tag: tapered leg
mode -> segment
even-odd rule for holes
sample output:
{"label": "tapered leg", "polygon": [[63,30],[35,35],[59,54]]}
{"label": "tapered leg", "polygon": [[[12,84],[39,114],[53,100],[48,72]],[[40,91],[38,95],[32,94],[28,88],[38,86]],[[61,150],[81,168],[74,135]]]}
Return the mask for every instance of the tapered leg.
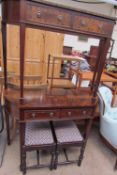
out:
{"label": "tapered leg", "polygon": [[115,169],[116,171],[117,169],[117,160],[116,158]]}
{"label": "tapered leg", "polygon": [[80,155],[77,163],[79,167],[81,165],[83,158],[86,145],[86,142],[84,142],[81,148]]}
{"label": "tapered leg", "polygon": [[54,150],[51,154],[51,161],[50,166],[50,170],[54,169],[54,162],[55,156],[55,152]]}
{"label": "tapered leg", "polygon": [[11,143],[10,134],[9,121],[9,115],[7,111],[5,109],[5,114],[6,124],[7,138],[7,142],[9,146]]}
{"label": "tapered leg", "polygon": [[22,174],[26,174],[26,153],[27,152],[23,151],[21,153],[21,159],[20,170],[24,173]]}
{"label": "tapered leg", "polygon": [[40,163],[40,153],[38,149],[37,151],[37,164],[39,167]]}
{"label": "tapered leg", "polygon": [[84,132],[85,140],[89,139],[88,138],[92,127],[93,121],[93,119],[87,119],[85,122],[85,134]]}
{"label": "tapered leg", "polygon": [[7,24],[6,23],[2,21],[2,35],[3,49],[3,61],[4,65],[3,63],[4,69],[4,84],[6,90],[7,88],[7,43],[6,45],[7,41]]}
{"label": "tapered leg", "polygon": [[59,152],[58,149],[55,153],[55,158],[54,165],[54,169],[57,169],[58,159]]}
{"label": "tapered leg", "polygon": [[24,63],[25,59],[24,61],[25,47],[25,24],[20,24],[20,93],[21,103],[24,95],[24,91],[23,93],[24,89]]}

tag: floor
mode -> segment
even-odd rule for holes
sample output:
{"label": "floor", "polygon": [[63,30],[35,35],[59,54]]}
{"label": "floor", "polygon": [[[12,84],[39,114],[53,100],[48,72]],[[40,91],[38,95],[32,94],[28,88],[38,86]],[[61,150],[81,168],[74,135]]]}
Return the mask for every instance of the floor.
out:
{"label": "floor", "polygon": [[[72,175],[70,174],[77,175],[117,175],[117,171],[114,171],[113,167],[114,167],[116,157],[114,153],[104,145],[99,135],[99,129],[98,124],[94,124],[96,125],[93,127],[86,147],[85,154],[81,167],[79,167],[75,164],[59,166],[57,170],[50,171],[48,168],[33,170],[28,170],[27,173],[29,175],[38,175],[36,174],[43,175]],[[7,146],[6,148],[5,155],[2,167],[0,169],[0,175],[19,175],[23,174],[19,171],[19,137],[18,134],[11,146]],[[35,157],[35,152],[28,154],[28,164],[33,162]],[[72,158],[76,157],[76,151],[79,151],[77,150],[71,149],[70,151],[69,149],[70,155]],[[47,153],[43,153],[44,161],[47,161],[48,155]],[[62,160],[63,159],[63,155],[61,155]],[[29,161],[30,159],[30,163]]]}

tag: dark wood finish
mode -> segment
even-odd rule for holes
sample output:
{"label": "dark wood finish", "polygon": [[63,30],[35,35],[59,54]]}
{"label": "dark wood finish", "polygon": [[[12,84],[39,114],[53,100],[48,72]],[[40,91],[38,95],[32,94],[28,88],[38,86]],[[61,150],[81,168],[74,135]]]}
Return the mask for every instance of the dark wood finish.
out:
{"label": "dark wood finish", "polygon": [[[4,45],[4,61],[5,73],[4,71],[5,79],[5,88],[6,86],[5,95],[5,100],[12,104],[16,104],[17,107],[20,108],[20,121],[35,120],[63,120],[70,119],[68,120],[77,119],[86,119],[90,120],[90,126],[86,131],[87,138],[91,128],[94,112],[92,112],[96,105],[97,101],[95,97],[99,83],[107,52],[109,45],[109,43],[115,22],[115,19],[109,17],[78,10],[72,8],[37,0],[16,0],[18,1],[10,0],[2,0],[2,13],[3,19],[2,23],[4,24],[2,29],[3,33]],[[91,89],[87,89],[73,90],[65,90],[65,89],[45,91],[24,91],[24,57],[25,35],[25,31],[26,27],[36,28],[53,31],[65,33],[76,34],[83,34],[98,38],[100,39],[99,52],[92,85]],[[20,91],[7,88],[7,75],[6,52],[6,29],[4,32],[4,27],[6,28],[6,24],[20,24]],[[10,140],[9,126],[7,129],[8,137],[9,142]],[[9,119],[9,117],[7,113],[7,123]],[[21,133],[21,141],[23,136],[23,133]],[[22,99],[20,104],[19,99]],[[32,117],[34,113],[34,118]],[[6,106],[7,109],[7,103]]]}
{"label": "dark wood finish", "polygon": [[[99,44],[98,55],[98,59],[96,61],[95,67],[94,74],[92,82],[91,88],[93,91],[93,87],[96,86],[95,80],[98,73],[98,65],[100,65],[100,62],[101,58],[100,58],[103,51],[103,49],[104,39],[101,39]],[[100,76],[100,78],[101,78],[101,77]]]}
{"label": "dark wood finish", "polygon": [[[24,82],[24,56],[25,42],[25,25],[24,24],[20,24],[20,87],[21,89],[20,94],[21,100],[23,98],[23,94]],[[23,41],[22,39],[23,37]]]}
{"label": "dark wood finish", "polygon": [[[97,14],[91,14],[84,11],[73,9],[71,9],[67,7],[63,7],[55,4],[51,4],[46,2],[37,1],[37,2],[25,0],[21,0],[15,1],[11,0],[10,2],[7,0],[3,2],[3,20],[8,22],[9,23],[21,23],[20,18],[28,24],[32,24],[40,26],[44,26],[53,28],[57,28],[65,30],[67,30],[68,27],[70,31],[80,32],[79,31],[79,30],[84,33],[85,32],[91,33],[91,35],[95,34],[98,35],[111,36],[113,28],[114,22],[115,24],[115,19],[104,16],[101,16]],[[20,9],[21,11],[23,13],[20,13]],[[5,9],[6,10],[8,11],[6,13]],[[23,7],[23,9],[20,8]],[[10,11],[9,9],[10,6]]]}
{"label": "dark wood finish", "polygon": [[92,46],[91,45],[90,50],[88,55],[85,55],[87,60],[88,60],[89,63],[91,67],[91,70],[95,70],[96,64],[96,62],[98,58],[98,51],[99,47],[97,46]]}
{"label": "dark wood finish", "polygon": [[63,54],[67,55],[71,55],[72,53],[72,47],[67,46],[63,46]]}
{"label": "dark wood finish", "polygon": [[30,110],[32,111],[29,110],[25,112],[24,117],[25,120],[33,120],[31,119],[36,120],[51,120],[49,119],[54,120],[60,119],[59,118],[59,111],[55,110],[45,110],[47,111],[43,110],[38,111],[40,110],[35,111],[37,110]]}
{"label": "dark wood finish", "polygon": [[[75,89],[57,89],[53,88],[55,89],[43,89],[38,91],[38,90],[33,91],[33,90],[24,91],[24,94],[25,100],[23,100],[23,104],[20,104],[19,100],[20,96],[20,94],[19,90],[11,89],[6,90],[5,92],[6,110],[8,110],[7,115],[7,123],[9,120],[9,114],[12,112],[13,119],[14,118],[16,118],[17,113],[17,117],[20,122],[26,121],[26,122],[35,120],[36,121],[43,121],[64,120],[74,120],[72,119],[78,120],[85,119],[89,119],[93,120],[94,113],[93,110],[95,109],[97,102],[97,98],[94,98],[92,93],[90,89],[84,88],[79,88],[78,91]],[[18,111],[19,107],[22,111],[24,111],[23,115],[20,116]],[[10,133],[9,129],[7,130],[8,134],[8,139],[10,143]],[[14,106],[15,111],[13,112],[11,110],[11,106]]]}
{"label": "dark wood finish", "polygon": [[38,23],[55,26],[62,27],[66,27],[70,28],[71,24],[71,15],[68,11],[64,11],[61,9],[59,9],[55,7],[51,7],[47,8],[49,7],[44,5],[39,5],[32,3],[28,2],[30,3],[27,3],[27,9],[26,16],[26,20],[35,24],[35,23],[39,24]]}
{"label": "dark wood finish", "polygon": [[82,14],[78,13],[80,14],[75,15],[74,20],[73,29],[77,29],[83,31],[81,30],[88,32],[107,35],[111,35],[112,31],[112,27],[111,23],[103,19],[99,19],[98,17],[91,18],[91,16],[89,15]]}
{"label": "dark wood finish", "polygon": [[[115,19],[104,16],[103,16],[96,14],[91,14],[87,12],[69,8],[45,2],[37,1],[20,0],[16,1],[11,0],[11,1],[6,0],[2,2],[2,8],[3,20],[4,24],[20,24],[20,49],[21,47],[20,54],[20,58],[21,56],[20,62],[21,84],[20,82],[21,92],[21,98],[23,98],[23,89],[24,85],[23,85],[24,63],[24,55],[25,33],[25,27],[29,26],[30,27],[37,28],[41,28],[56,31],[69,33],[76,34],[80,34],[84,33],[85,35],[89,35],[94,37],[103,38],[110,38],[112,33],[113,27],[115,23]],[[104,65],[100,63],[105,59],[105,55],[107,54],[107,48],[105,51],[104,57],[102,54],[99,60],[101,60],[99,64]],[[98,82],[98,77],[100,80],[100,73],[96,80]],[[105,46],[103,44],[103,51]],[[5,87],[7,83],[7,79],[5,85]],[[98,83],[96,83],[98,87]],[[4,76],[7,77],[7,75]]]}
{"label": "dark wood finish", "polygon": [[104,49],[102,53],[101,54],[101,58],[99,63],[97,67],[98,67],[97,72],[98,72],[96,78],[97,78],[96,82],[96,86],[94,92],[95,96],[96,95],[96,91],[97,92],[100,81],[101,75],[102,74],[105,63],[106,57],[110,44],[110,39],[105,39],[104,42],[103,48],[104,46],[103,50]]}
{"label": "dark wood finish", "polygon": [[5,83],[4,83],[5,85],[5,89],[7,89],[7,51],[6,47],[7,37],[7,31],[6,33],[7,28],[6,23],[5,24],[2,20],[2,34],[3,48],[3,56],[4,70],[4,79]]}
{"label": "dark wood finish", "polygon": [[[25,123],[29,121],[39,121],[68,120],[80,120],[82,119],[86,121],[86,127],[84,137],[85,135],[85,144],[88,138],[90,132],[97,103],[97,99],[96,95],[101,76],[105,61],[109,46],[111,36],[115,22],[115,19],[109,17],[78,10],[55,4],[43,1],[35,0],[16,0],[18,1],[10,0],[2,0],[2,24],[4,60],[5,91],[5,105],[7,133],[7,140],[9,145],[11,141],[9,121],[10,115],[15,119],[15,115],[12,113],[11,106],[15,106],[20,123],[20,152],[21,164],[20,168],[23,173],[26,173],[26,150],[30,151],[34,149],[38,149],[40,147],[25,147],[24,143],[25,135]],[[100,39],[99,50],[91,88],[67,89],[54,89],[30,90],[24,90],[24,59],[25,37],[25,33],[26,27],[36,28],[58,32],[66,33],[71,34],[83,34],[98,38]],[[6,43],[6,24],[19,24],[20,28],[20,90],[10,89],[7,85],[8,83],[7,78],[7,61],[6,54],[7,56]],[[81,164],[81,162],[84,150],[86,143],[81,151],[81,155],[78,163]],[[46,149],[49,149],[49,146],[47,145]]]}

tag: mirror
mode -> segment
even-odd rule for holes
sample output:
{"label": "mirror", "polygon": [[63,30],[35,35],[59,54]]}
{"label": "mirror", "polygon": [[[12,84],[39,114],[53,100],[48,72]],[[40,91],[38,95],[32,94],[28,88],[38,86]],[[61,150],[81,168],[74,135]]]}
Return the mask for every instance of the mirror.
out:
{"label": "mirror", "polygon": [[[57,79],[61,79],[61,82],[58,83],[60,84],[64,83],[67,87],[68,85],[68,81],[64,80],[64,78],[70,79],[71,82],[71,80],[73,75],[74,74],[70,75],[69,71],[71,68],[77,70],[77,69],[81,71],[94,71],[97,57],[99,43],[99,39],[97,39],[89,37],[82,35],[76,36],[78,35],[71,35],[53,32],[43,30],[27,28],[26,31],[25,55],[24,82],[25,87],[31,87],[31,85],[36,88],[37,87],[41,85],[46,85],[51,80],[47,80],[47,77],[53,76],[53,78],[57,78],[56,80],[57,83],[58,81]],[[20,63],[19,48],[19,26],[8,25],[7,30],[7,65],[7,69],[9,77],[9,83],[16,85],[14,86],[19,86],[20,83],[19,78],[20,69],[19,68]],[[54,71],[53,68],[53,63],[52,59],[50,60],[49,71],[48,73],[48,59],[49,55],[56,56],[60,56],[64,55],[70,59],[56,59],[54,63]],[[74,58],[81,59],[83,59],[81,61],[73,60]],[[71,59],[72,61],[69,60]]]}

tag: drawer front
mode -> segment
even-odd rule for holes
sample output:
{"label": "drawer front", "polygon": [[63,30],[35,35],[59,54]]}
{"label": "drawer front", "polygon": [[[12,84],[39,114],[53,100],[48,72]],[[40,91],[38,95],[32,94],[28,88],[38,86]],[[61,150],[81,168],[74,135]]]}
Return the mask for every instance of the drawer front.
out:
{"label": "drawer front", "polygon": [[90,32],[107,35],[111,35],[112,31],[113,25],[107,21],[102,20],[102,21],[96,18],[92,18],[89,16],[84,16],[84,15],[82,16],[78,15],[77,17],[75,14],[74,18],[73,29],[77,29],[83,31]]}
{"label": "drawer front", "polygon": [[83,119],[87,117],[87,118],[91,118],[92,116],[92,114],[93,110],[91,109],[70,109],[72,110],[68,109],[70,110],[62,110],[60,113],[60,117],[61,119],[65,118],[66,119],[71,119],[69,118],[74,119]]}
{"label": "drawer front", "polygon": [[61,9],[53,7],[49,7],[45,5],[34,5],[30,3],[27,3],[27,9],[26,16],[26,20],[36,23],[40,23],[41,24],[57,26],[64,27],[70,27],[71,25],[71,15],[66,11],[64,11]]}
{"label": "drawer front", "polygon": [[41,111],[37,110],[39,111],[25,111],[24,115],[24,119],[27,120],[55,120],[59,118],[59,112],[54,110],[50,111],[51,110],[46,111],[40,110]]}

